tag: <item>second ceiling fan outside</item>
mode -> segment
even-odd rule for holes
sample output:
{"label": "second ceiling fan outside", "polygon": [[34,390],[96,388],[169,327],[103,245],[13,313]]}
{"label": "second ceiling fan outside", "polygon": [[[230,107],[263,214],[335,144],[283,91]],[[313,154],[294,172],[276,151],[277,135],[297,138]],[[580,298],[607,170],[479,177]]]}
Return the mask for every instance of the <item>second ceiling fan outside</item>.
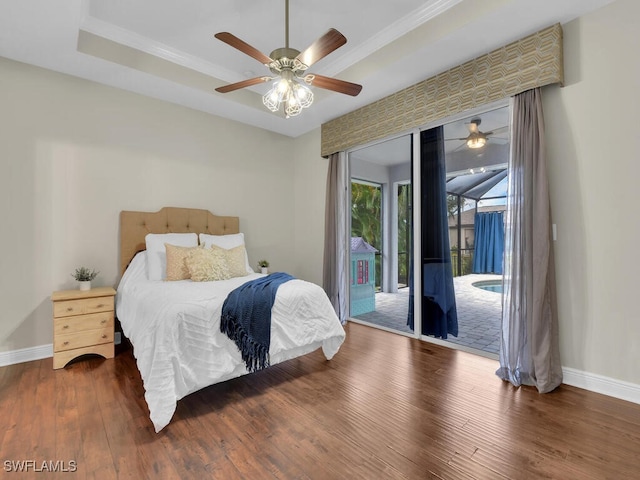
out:
{"label": "second ceiling fan outside", "polygon": [[469,131],[469,135],[465,137],[446,139],[447,140],[461,141],[466,142],[462,145],[472,149],[477,149],[483,147],[486,143],[490,136],[491,136],[508,131],[508,127],[503,127],[493,130],[494,131],[483,132],[479,130],[479,126],[481,123],[481,118],[477,117],[472,119],[468,125]]}

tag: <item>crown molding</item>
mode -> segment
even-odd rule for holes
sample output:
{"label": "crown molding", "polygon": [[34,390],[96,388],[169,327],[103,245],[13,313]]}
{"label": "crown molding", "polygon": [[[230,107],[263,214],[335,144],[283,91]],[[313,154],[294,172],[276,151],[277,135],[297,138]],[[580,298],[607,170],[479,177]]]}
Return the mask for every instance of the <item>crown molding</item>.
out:
{"label": "crown molding", "polygon": [[[135,49],[207,75],[229,82],[235,82],[243,79],[238,73],[203,60],[195,56],[140,35],[118,26],[101,20],[90,15],[89,0],[83,0],[81,6],[80,24],[79,29]],[[427,2],[421,7],[385,28],[377,34],[326,65],[322,72],[327,75],[336,75],[362,60],[381,48],[458,4],[463,0],[432,0]]]}
{"label": "crown molding", "polygon": [[165,60],[201,73],[229,82],[242,80],[236,72],[223,68],[177,49],[171,47],[110,23],[98,19],[85,14],[81,21],[79,29]]}

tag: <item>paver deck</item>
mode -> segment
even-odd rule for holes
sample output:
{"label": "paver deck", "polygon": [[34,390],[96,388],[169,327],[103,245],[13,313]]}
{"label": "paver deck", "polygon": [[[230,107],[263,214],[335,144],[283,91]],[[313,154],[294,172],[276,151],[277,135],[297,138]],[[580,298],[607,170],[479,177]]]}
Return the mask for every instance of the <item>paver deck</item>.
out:
{"label": "paver deck", "polygon": [[[473,286],[474,282],[501,279],[500,275],[476,274],[472,274],[454,278],[454,285],[458,318],[459,337],[448,336],[447,341],[494,354],[498,354],[500,343],[502,300],[502,294],[484,290]],[[406,324],[409,299],[409,289],[405,288],[396,293],[385,293],[381,292],[376,294],[376,311],[353,317],[359,320],[403,332],[412,332]]]}

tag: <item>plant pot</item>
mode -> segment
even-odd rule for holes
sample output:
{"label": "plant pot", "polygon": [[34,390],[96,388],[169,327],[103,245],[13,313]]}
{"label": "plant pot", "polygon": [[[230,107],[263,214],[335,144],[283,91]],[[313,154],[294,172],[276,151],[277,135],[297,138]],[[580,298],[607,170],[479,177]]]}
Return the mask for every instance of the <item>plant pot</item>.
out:
{"label": "plant pot", "polygon": [[268,274],[268,267],[261,267],[261,273],[264,274]]}
{"label": "plant pot", "polygon": [[78,282],[79,288],[79,290],[83,291],[87,291],[91,289],[91,281],[80,281]]}

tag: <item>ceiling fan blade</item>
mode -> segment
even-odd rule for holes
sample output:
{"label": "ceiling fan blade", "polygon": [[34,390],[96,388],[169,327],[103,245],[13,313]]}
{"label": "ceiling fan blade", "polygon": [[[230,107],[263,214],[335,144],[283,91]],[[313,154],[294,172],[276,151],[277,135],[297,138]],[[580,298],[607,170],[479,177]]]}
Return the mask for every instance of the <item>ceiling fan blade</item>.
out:
{"label": "ceiling fan blade", "polygon": [[257,77],[255,78],[249,79],[231,84],[219,87],[214,89],[220,93],[226,93],[261,83],[271,80],[271,77]]}
{"label": "ceiling fan blade", "polygon": [[468,148],[466,142],[462,144],[455,148],[452,152],[453,153],[463,150]]}
{"label": "ceiling fan blade", "polygon": [[334,91],[353,96],[357,96],[362,89],[361,85],[325,76],[313,74],[310,74],[305,77],[305,81],[311,85],[317,87]]}
{"label": "ceiling fan blade", "polygon": [[322,36],[316,40],[304,51],[297,55],[296,59],[308,67],[315,63],[346,43],[347,39],[338,31],[332,28]]}
{"label": "ceiling fan blade", "polygon": [[493,130],[490,132],[486,132],[486,135],[494,135],[506,132],[510,131],[509,130],[509,126],[504,126]]}
{"label": "ceiling fan blade", "polygon": [[248,55],[257,60],[266,66],[274,61],[269,57],[258,50],[232,34],[228,32],[215,33],[215,38],[216,38]]}

